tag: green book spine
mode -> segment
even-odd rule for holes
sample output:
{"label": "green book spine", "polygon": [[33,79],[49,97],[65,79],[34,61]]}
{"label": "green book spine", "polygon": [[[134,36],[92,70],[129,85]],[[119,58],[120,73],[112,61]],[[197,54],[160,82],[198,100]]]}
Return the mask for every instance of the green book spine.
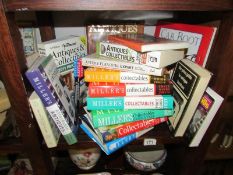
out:
{"label": "green book spine", "polygon": [[93,125],[95,128],[105,126],[119,124],[123,123],[136,121],[140,120],[144,120],[154,118],[164,117],[167,116],[171,116],[174,114],[174,110],[172,109],[164,110],[166,109],[162,109],[158,110],[95,110],[91,111]]}

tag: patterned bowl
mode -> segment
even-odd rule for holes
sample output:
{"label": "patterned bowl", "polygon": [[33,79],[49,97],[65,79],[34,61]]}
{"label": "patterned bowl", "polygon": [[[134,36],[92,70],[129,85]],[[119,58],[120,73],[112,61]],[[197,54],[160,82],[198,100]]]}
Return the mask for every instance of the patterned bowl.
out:
{"label": "patterned bowl", "polygon": [[156,149],[154,150],[146,151],[148,150],[139,151],[126,151],[125,153],[126,159],[129,163],[132,166],[136,169],[142,171],[153,171],[159,168],[165,161],[167,154],[167,153],[166,149]]}

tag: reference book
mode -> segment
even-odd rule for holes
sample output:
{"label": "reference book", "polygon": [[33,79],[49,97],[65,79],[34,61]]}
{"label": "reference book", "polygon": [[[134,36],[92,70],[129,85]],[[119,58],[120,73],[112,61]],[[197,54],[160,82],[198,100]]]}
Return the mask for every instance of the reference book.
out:
{"label": "reference book", "polygon": [[97,143],[102,150],[108,155],[109,155],[114,152],[118,150],[124,146],[135,140],[139,137],[143,135],[153,129],[153,127],[148,128],[144,130],[130,134],[124,137],[116,139],[106,143],[102,142],[95,130],[88,121],[85,116],[86,114],[85,115],[81,117],[81,122],[80,127],[93,141]]}
{"label": "reference book", "polygon": [[208,87],[205,92],[199,103],[199,104],[191,120],[185,133],[186,138],[189,140],[189,145],[190,147],[194,147],[199,146],[200,143],[204,135],[221,105],[223,101],[223,98],[215,92],[215,91]]}
{"label": "reference book", "polygon": [[60,76],[54,60],[51,55],[47,57],[41,57],[35,61],[33,65],[26,71],[26,76],[30,82],[36,92],[41,99],[45,107],[61,132],[68,144],[72,144],[77,142],[76,135],[75,135],[77,128],[75,115],[74,104],[71,99],[69,95],[69,91],[67,87]]}
{"label": "reference book", "polygon": [[166,50],[183,49],[187,49],[189,46],[188,42],[169,40],[171,39],[157,38],[156,38],[152,36],[144,34],[121,34],[119,35],[110,35],[109,34],[108,39],[110,42],[114,42],[120,44],[121,44],[139,52],[144,52],[157,51]]}
{"label": "reference book", "polygon": [[129,23],[127,24],[93,24],[87,25],[86,29],[87,37],[88,50],[88,54],[91,54],[96,52],[96,43],[100,42],[98,41],[103,41],[107,40],[107,36],[111,34],[136,33],[144,33],[144,26],[143,24]]}
{"label": "reference book", "polygon": [[125,62],[140,64],[156,68],[163,68],[176,62],[184,58],[185,49],[175,50],[151,51],[153,52],[139,52],[132,49],[126,46],[119,44],[118,44],[111,42],[102,41],[97,44],[96,54],[110,58],[114,60],[127,61]]}
{"label": "reference book", "polygon": [[173,92],[175,107],[175,112],[173,116],[169,117],[170,127],[174,131],[174,135],[177,136],[183,136],[188,125],[191,120],[200,101],[204,92],[205,92],[212,75],[212,73],[195,63],[188,59],[184,59],[177,63],[172,75],[171,80],[173,83]]}
{"label": "reference book", "polygon": [[157,37],[164,38],[177,41],[184,41],[189,43],[189,47],[187,53],[186,52],[186,57],[196,63],[204,67],[205,67],[211,47],[216,33],[217,28],[215,27],[196,25],[186,24],[176,23],[172,23],[159,21],[156,26],[156,28],[154,36]]}
{"label": "reference book", "polygon": [[35,91],[33,91],[29,98],[29,102],[35,117],[42,134],[46,144],[48,148],[56,147],[59,140],[61,134],[58,128],[52,119],[52,117],[50,117],[41,100]]}
{"label": "reference book", "polygon": [[101,68],[118,70],[121,71],[127,71],[136,73],[140,74],[149,75],[162,76],[164,72],[164,69],[162,68],[156,68],[152,67],[142,64],[138,64],[127,62],[120,60],[116,60],[106,57],[95,54],[90,54],[92,55],[87,55],[87,56],[82,58],[82,66],[91,67]]}

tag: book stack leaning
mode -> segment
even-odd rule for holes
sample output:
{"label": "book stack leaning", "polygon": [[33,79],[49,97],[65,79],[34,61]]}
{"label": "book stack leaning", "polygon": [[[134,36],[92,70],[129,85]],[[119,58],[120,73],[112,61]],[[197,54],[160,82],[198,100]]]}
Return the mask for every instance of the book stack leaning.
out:
{"label": "book stack leaning", "polygon": [[168,120],[168,118],[174,114],[174,98],[172,95],[173,86],[169,79],[170,75],[166,68],[184,58],[185,51],[188,47],[188,43],[163,39],[159,39],[143,34],[124,34],[120,35],[109,35],[107,41],[100,41],[96,46],[96,53],[87,56],[82,58],[82,66],[85,67],[84,74],[84,79],[88,84],[88,89],[87,104],[84,108],[87,113],[81,117],[81,127],[87,135],[97,143],[101,148],[108,155],[124,146],[152,129],[157,125]]}

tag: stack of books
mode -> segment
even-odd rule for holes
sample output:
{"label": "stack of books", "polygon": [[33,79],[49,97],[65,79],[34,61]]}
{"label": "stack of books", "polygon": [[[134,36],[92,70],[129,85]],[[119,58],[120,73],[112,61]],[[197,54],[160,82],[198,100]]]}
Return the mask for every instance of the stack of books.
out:
{"label": "stack of books", "polygon": [[85,108],[86,114],[81,117],[81,127],[87,135],[93,139],[102,149],[106,154],[110,154],[152,129],[154,126],[166,121],[174,114],[174,98],[172,95],[173,89],[173,85],[170,81],[170,75],[166,68],[171,65],[183,59],[185,52],[189,45],[185,42],[174,41],[165,39],[158,39],[148,35],[142,34],[122,34],[120,35],[109,35],[107,41],[100,41],[96,46],[96,53],[87,56],[82,58],[82,64],[85,68],[84,73],[84,79],[88,84],[88,89],[87,104]]}

